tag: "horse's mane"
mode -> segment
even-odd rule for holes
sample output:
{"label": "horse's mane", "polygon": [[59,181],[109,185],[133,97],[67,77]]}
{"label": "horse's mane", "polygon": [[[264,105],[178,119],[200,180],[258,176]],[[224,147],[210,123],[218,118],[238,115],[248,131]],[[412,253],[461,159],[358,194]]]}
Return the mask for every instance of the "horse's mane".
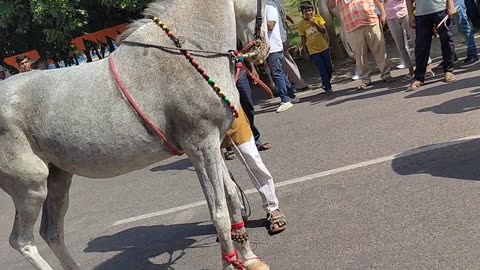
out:
{"label": "horse's mane", "polygon": [[176,0],[157,0],[147,5],[146,9],[142,13],[144,18],[136,20],[130,23],[125,31],[118,37],[116,41],[117,45],[119,45],[133,33],[141,27],[146,24],[152,21],[151,18],[154,17],[159,17],[159,18],[163,17],[166,12],[168,12],[167,7],[171,5]]}

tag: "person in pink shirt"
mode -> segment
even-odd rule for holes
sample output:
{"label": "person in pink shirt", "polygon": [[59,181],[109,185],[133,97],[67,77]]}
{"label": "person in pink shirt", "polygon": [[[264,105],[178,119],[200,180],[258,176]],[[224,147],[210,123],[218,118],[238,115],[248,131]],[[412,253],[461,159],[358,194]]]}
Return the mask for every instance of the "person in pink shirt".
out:
{"label": "person in pink shirt", "polygon": [[408,10],[406,4],[406,0],[383,0],[387,23],[394,41],[402,59],[404,67],[409,69],[409,74],[404,78],[407,80],[413,79],[414,75],[414,66],[410,55],[408,42],[407,35],[413,40],[415,40],[414,31],[409,24]]}

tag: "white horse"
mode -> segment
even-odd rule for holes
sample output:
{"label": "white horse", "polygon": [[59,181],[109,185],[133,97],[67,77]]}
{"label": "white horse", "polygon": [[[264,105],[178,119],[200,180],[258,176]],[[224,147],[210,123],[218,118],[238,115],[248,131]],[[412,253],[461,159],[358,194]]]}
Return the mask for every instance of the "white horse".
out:
{"label": "white horse", "polygon": [[[10,240],[11,246],[18,251],[38,270],[52,270],[51,266],[42,258],[37,249],[33,233],[33,227],[43,206],[40,235],[46,241],[64,269],[75,270],[80,269],[68,251],[64,241],[64,219],[69,203],[69,190],[73,174],[93,178],[112,177],[134,171],[170,157],[170,153],[184,152],[191,158],[207,201],[213,223],[218,233],[223,261],[223,269],[231,270],[243,267],[250,270],[270,269],[251,251],[242,222],[239,199],[220,152],[220,144],[233,121],[232,105],[238,104],[238,93],[235,87],[232,60],[226,56],[228,51],[236,48],[236,29],[244,40],[254,34],[258,0],[211,0],[207,1],[189,0],[157,0],[145,11],[146,19],[135,22],[124,36],[124,43],[107,59],[70,68],[24,73],[0,82],[0,187],[12,197],[15,207],[15,218]],[[129,94],[147,117],[143,120],[125,99]],[[178,50],[174,45],[193,49],[191,54]],[[232,233],[237,241],[231,242]],[[120,88],[128,92],[121,93]]]}

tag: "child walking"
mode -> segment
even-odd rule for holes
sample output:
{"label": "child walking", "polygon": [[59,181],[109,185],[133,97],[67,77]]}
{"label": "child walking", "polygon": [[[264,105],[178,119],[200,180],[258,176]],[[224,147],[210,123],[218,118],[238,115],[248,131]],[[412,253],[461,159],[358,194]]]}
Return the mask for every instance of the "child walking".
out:
{"label": "child walking", "polygon": [[333,94],[331,82],[333,72],[329,46],[328,45],[323,35],[326,31],[325,24],[325,20],[320,16],[314,14],[314,7],[311,1],[305,1],[301,3],[300,10],[303,16],[303,20],[299,23],[298,27],[299,35],[301,36],[303,48],[306,49],[312,61],[313,61],[319,72],[322,80],[322,87],[328,95]]}

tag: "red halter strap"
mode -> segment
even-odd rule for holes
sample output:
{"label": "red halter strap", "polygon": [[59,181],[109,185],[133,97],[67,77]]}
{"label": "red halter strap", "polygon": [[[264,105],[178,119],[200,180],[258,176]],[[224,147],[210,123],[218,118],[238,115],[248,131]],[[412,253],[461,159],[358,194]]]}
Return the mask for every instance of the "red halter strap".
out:
{"label": "red halter strap", "polygon": [[168,148],[171,155],[181,156],[183,153],[179,151],[169,143],[166,137],[153,123],[143,112],[135,102],[126,88],[119,75],[116,69],[113,59],[112,54],[108,58],[110,68],[117,84],[131,105],[142,119],[160,139],[164,145]]}
{"label": "red halter strap", "polygon": [[238,269],[245,269],[244,265],[243,264],[238,258],[238,254],[237,250],[233,249],[235,250],[230,254],[222,254],[222,259],[234,266]]}

